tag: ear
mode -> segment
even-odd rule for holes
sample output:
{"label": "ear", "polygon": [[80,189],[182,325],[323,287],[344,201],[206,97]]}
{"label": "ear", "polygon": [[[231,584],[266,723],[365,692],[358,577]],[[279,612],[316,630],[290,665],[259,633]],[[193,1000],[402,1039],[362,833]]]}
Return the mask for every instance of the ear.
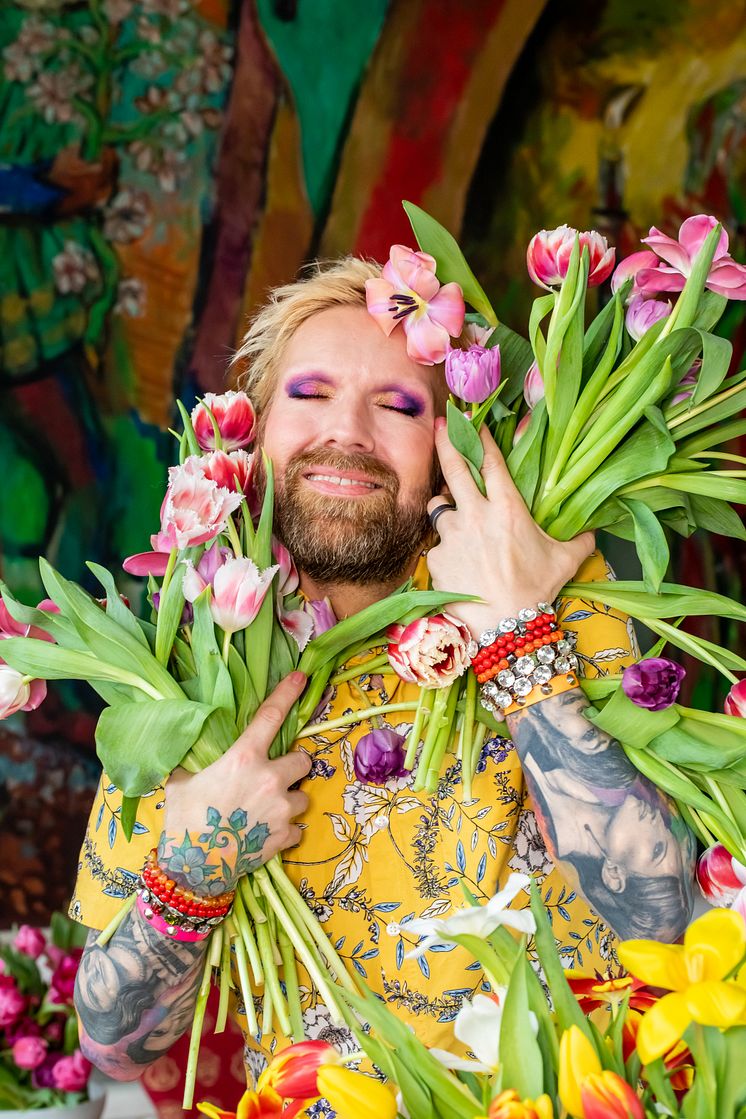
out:
{"label": "ear", "polygon": [[618,894],[623,892],[626,887],[626,876],[622,868],[605,859],[602,865],[601,876],[603,883],[611,893]]}

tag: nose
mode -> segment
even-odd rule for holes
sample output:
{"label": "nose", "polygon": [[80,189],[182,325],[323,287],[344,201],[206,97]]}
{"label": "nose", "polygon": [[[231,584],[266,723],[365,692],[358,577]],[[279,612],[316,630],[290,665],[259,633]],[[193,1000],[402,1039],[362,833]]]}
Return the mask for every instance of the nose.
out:
{"label": "nose", "polygon": [[370,416],[362,405],[348,400],[341,400],[325,411],[324,423],[318,433],[320,444],[346,453],[372,453],[375,445]]}

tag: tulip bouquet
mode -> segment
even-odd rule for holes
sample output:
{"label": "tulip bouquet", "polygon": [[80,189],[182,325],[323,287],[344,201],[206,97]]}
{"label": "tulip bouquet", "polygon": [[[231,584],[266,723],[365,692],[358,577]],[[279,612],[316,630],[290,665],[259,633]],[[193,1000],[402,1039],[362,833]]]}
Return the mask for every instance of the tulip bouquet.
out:
{"label": "tulip bouquet", "polygon": [[[746,430],[746,370],[729,373],[733,346],[713,332],[730,299],[746,300],[746,269],[729,256],[727,234],[713,217],[701,215],[685,220],[676,240],[652,228],[646,248],[615,265],[615,252],[597,232],[578,232],[565,226],[536,234],[527,250],[528,273],[545,292],[534,303],[525,339],[500,321],[452,236],[420,208],[404,202],[420,251],[394,246],[381,278],[367,281],[368,308],[387,334],[401,325],[411,358],[427,364],[444,363],[449,390],[448,431],[482,491],[483,447],[477,431],[485,423],[502,450],[514,481],[540,527],[559,540],[596,528],[634,541],[644,577],[639,581],[567,585],[562,595],[605,605],[637,619],[661,639],[641,663],[621,675],[583,681],[595,723],[619,739],[636,766],[675,799],[705,846],[721,840],[736,857],[746,862],[746,725],[733,704],[721,715],[676,705],[682,668],[659,655],[667,643],[718,669],[735,688],[746,661],[735,652],[689,634],[680,626],[687,616],[712,615],[744,622],[746,607],[723,596],[663,581],[669,561],[668,531],[686,535],[699,528],[746,539],[746,529],[730,502],[746,503],[746,460],[721,448]],[[391,629],[389,655],[394,670],[424,686],[407,750],[407,767],[413,766],[420,736],[424,735],[416,784],[433,790],[446,752],[457,741],[467,799],[485,727],[499,728],[499,699],[485,712],[472,672],[417,671],[427,622]],[[591,322],[586,321],[587,289],[611,279],[611,299]]]}
{"label": "tulip bouquet", "polygon": [[[454,597],[438,592],[413,590],[408,583],[386,599],[337,624],[325,602],[301,602],[297,572],[287,550],[272,536],[273,482],[271,463],[262,463],[263,485],[257,486],[258,459],[247,450],[256,431],[254,409],[245,393],[228,392],[222,396],[207,395],[190,416],[184,409],[179,465],[171,468],[162,507],[160,531],[151,537],[151,550],[129,557],[124,565],[129,574],[148,576],[151,618],[138,618],[119,593],[110,571],[89,563],[107,598],[97,601],[40,559],[41,577],[50,597],[34,609],[18,603],[5,586],[0,601],[0,677],[9,696],[2,715],[37,705],[44,697],[46,679],[85,679],[106,702],[96,729],[97,752],[110,782],[124,794],[119,821],[128,839],[137,828],[138,801],[164,782],[177,765],[196,773],[214,762],[234,743],[277,682],[297,668],[309,677],[308,687],[271,746],[271,757],[285,752],[296,739],[313,731],[312,717],[331,678],[352,656],[384,642],[388,624],[411,621]],[[357,990],[333,946],[276,857],[239,883],[232,914],[212,931],[195,1017],[185,1095],[190,1107],[202,1021],[214,969],[219,973],[221,997],[216,1030],[224,1029],[232,984],[236,981],[252,1034],[270,1031],[275,1020],[285,1036],[304,1037],[296,960],[300,960],[338,1024],[351,1016],[338,992]],[[189,884],[209,894],[209,881],[201,868],[204,858],[191,866]],[[263,845],[262,825],[257,825],[244,842],[246,860]],[[134,892],[98,939],[105,944],[137,896]],[[256,1018],[254,992],[263,994],[261,1023]],[[219,818],[211,842],[220,846]],[[230,820],[228,825],[244,827],[246,820]],[[229,965],[235,951],[236,978]]]}
{"label": "tulip bouquet", "polygon": [[11,942],[0,947],[1,974],[0,979],[0,1110],[6,1111],[72,1105],[86,1099],[91,1066],[78,1047],[77,1021],[73,1005],[73,989],[81,951],[82,929],[61,914],[54,914],[49,939],[38,928],[22,925]]}
{"label": "tulip bouquet", "polygon": [[[342,1119],[522,1119],[646,1119],[661,1116],[694,1119],[742,1119],[746,1103],[743,1062],[746,1057],[746,922],[733,910],[715,909],[691,923],[680,946],[644,940],[624,941],[617,950],[625,970],[616,975],[583,977],[564,972],[547,913],[529,876],[513,875],[503,891],[481,907],[467,894],[469,904],[446,919],[410,920],[410,930],[421,938],[412,955],[462,945],[473,955],[488,978],[484,992],[464,1001],[452,1027],[464,1055],[426,1047],[372,992],[350,1000],[371,1026],[370,1032],[355,1030],[361,1051],[390,1081],[387,1086],[343,1066],[361,1055],[341,1057],[323,1041],[293,1046],[279,1054],[240,1104],[235,1118],[277,1119],[294,1115],[323,1095]],[[533,936],[552,1006],[550,1010],[543,983],[527,962],[526,935]],[[531,893],[531,910],[513,911],[509,903],[527,888]],[[201,1110],[213,1119],[231,1119],[230,1115],[204,1104]],[[518,940],[507,928],[523,932]],[[388,1085],[398,1088],[396,1100]]]}

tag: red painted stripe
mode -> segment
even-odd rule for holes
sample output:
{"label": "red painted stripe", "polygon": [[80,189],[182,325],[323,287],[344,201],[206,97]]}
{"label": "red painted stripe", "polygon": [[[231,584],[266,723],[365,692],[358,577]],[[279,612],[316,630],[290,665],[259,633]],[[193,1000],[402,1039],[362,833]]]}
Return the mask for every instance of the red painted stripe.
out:
{"label": "red painted stripe", "polygon": [[396,113],[385,158],[359,226],[354,252],[385,260],[392,242],[412,243],[412,233],[401,205],[402,198],[419,203],[428,187],[441,173],[444,137],[448,134],[451,119],[468,83],[475,60],[481,51],[487,30],[499,16],[504,6],[504,0],[480,0],[471,4],[467,18],[455,14],[453,4],[447,0],[428,0],[422,7],[417,26],[410,32],[407,59],[397,74],[399,89],[390,99]]}

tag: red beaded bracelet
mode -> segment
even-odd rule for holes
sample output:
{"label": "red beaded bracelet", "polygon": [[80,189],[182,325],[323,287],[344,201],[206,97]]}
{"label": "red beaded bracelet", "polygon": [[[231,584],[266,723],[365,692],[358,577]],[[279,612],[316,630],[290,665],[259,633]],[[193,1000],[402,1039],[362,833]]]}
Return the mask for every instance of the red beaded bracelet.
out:
{"label": "red beaded bracelet", "polygon": [[159,866],[157,859],[157,851],[154,847],[149,854],[142,872],[142,882],[154,899],[182,915],[197,918],[213,918],[225,916],[230,911],[236,891],[230,891],[214,897],[204,897],[180,886]]}

